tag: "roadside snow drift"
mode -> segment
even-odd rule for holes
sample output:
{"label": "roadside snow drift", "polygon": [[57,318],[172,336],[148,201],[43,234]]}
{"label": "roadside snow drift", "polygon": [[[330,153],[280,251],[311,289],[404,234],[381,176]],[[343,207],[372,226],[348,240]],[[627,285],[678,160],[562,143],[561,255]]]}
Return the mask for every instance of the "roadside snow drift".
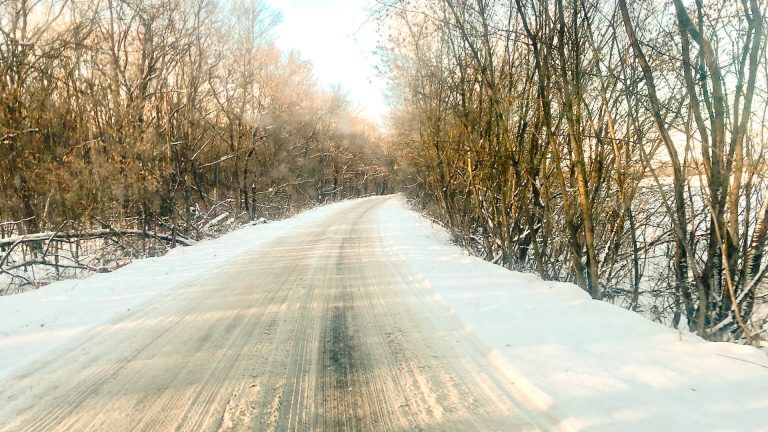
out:
{"label": "roadside snow drift", "polygon": [[401,200],[391,200],[381,208],[378,218],[381,233],[393,255],[412,269],[413,282],[420,284],[473,336],[495,366],[515,384],[518,396],[543,426],[558,430],[651,431],[726,431],[768,430],[768,357],[759,349],[733,344],[707,342],[694,335],[677,331],[649,321],[634,313],[604,302],[595,301],[575,285],[544,281],[534,275],[512,272],[469,255],[451,244],[447,233],[416,213],[405,209]]}

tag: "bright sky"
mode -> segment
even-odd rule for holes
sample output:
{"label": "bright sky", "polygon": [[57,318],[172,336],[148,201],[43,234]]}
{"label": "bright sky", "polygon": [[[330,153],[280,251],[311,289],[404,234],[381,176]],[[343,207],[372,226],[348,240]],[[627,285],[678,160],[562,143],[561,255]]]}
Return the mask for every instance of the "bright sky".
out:
{"label": "bright sky", "polygon": [[374,52],[377,40],[376,23],[368,19],[366,8],[366,1],[332,0],[267,0],[268,4],[281,11],[282,19],[275,32],[277,45],[284,50],[298,50],[302,57],[313,62],[316,77],[322,85],[329,86],[339,85],[347,94],[354,107],[358,108],[361,113],[381,125],[387,109],[384,95],[386,86],[384,79],[379,77],[375,69],[378,59]]}

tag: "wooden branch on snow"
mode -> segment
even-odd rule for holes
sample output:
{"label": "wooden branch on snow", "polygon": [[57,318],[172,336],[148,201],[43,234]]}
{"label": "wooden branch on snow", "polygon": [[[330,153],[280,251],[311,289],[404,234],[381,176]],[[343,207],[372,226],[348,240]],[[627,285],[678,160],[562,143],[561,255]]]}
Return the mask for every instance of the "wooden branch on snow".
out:
{"label": "wooden branch on snow", "polygon": [[24,238],[23,235],[21,238],[17,238],[13,243],[10,243],[11,247],[9,249],[5,254],[0,260],[0,269],[2,269],[15,247],[22,243],[22,242]]}
{"label": "wooden branch on snow", "polygon": [[[0,239],[0,247],[15,245],[15,243],[26,243],[44,241],[70,240],[73,239],[87,239],[116,236],[132,236],[144,238],[154,238],[166,242],[174,242],[174,237],[149,231],[145,232],[140,230],[130,229],[96,229],[76,232],[48,232],[32,234],[21,236],[9,237],[4,239]],[[196,243],[192,240],[184,238],[177,235],[175,239],[176,242],[185,246],[190,246]]]}
{"label": "wooden branch on snow", "polygon": [[32,216],[30,217],[21,219],[16,221],[0,222],[0,226],[10,226],[18,224],[22,222],[28,221],[36,218],[34,217],[36,216]]}
{"label": "wooden branch on snow", "polygon": [[[0,274],[6,274],[11,278],[11,282],[12,282],[16,279],[18,279],[22,280],[24,285],[32,285],[33,281],[26,277],[17,274],[11,273],[1,268],[0,269]],[[10,283],[9,285],[4,287],[0,287],[0,295],[2,295],[2,292],[8,290],[10,287]]]}
{"label": "wooden branch on snow", "polygon": [[40,265],[59,268],[64,269],[74,269],[87,270],[93,272],[98,272],[100,269],[82,263],[76,264],[68,264],[54,263],[44,259],[35,259],[10,266],[2,270],[6,272],[18,269],[23,267],[35,265]]}

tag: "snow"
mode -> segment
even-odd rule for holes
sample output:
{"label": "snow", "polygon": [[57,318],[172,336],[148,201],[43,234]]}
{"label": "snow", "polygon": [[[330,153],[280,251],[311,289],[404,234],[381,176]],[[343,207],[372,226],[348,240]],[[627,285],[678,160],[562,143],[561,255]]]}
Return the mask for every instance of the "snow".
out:
{"label": "snow", "polygon": [[316,208],[289,219],[245,227],[213,240],[203,241],[194,246],[177,248],[161,257],[138,260],[112,273],[95,274],[85,279],[60,281],[35,290],[8,296],[0,296],[0,382],[17,371],[28,366],[51,350],[75,338],[85,331],[118,317],[164,293],[191,283],[214,272],[224,264],[278,238],[283,234],[324,218],[351,205],[353,200]]}
{"label": "snow", "polygon": [[[383,243],[410,283],[442,307],[455,325],[484,353],[493,366],[511,382],[521,403],[541,424],[553,430],[654,431],[705,431],[738,430],[768,431],[768,359],[761,350],[733,344],[707,342],[694,335],[666,328],[634,313],[606,303],[591,300],[587,294],[572,284],[543,281],[534,275],[512,272],[471,256],[451,244],[448,233],[405,206],[402,199],[390,199],[377,208],[373,215]],[[94,328],[175,289],[179,289],[212,274],[228,262],[266,246],[283,234],[321,220],[356,203],[348,201],[308,211],[291,219],[259,225],[251,225],[192,247],[178,248],[163,257],[139,260],[113,273],[94,275],[86,279],[58,282],[30,292],[0,298],[0,382],[52,350]]]}
{"label": "snow", "polygon": [[672,430],[679,431],[768,430],[768,357],[756,348],[726,343],[707,342],[692,334],[671,329],[650,321],[637,314],[607,303],[593,300],[582,290],[572,284],[543,281],[535,275],[513,272],[468,255],[459,248],[451,245],[448,233],[416,213],[406,209],[400,200],[391,200],[376,214],[381,235],[393,257],[410,268],[411,282],[426,290],[486,353],[487,357],[518,389],[517,395],[536,419],[555,430],[651,431]]}

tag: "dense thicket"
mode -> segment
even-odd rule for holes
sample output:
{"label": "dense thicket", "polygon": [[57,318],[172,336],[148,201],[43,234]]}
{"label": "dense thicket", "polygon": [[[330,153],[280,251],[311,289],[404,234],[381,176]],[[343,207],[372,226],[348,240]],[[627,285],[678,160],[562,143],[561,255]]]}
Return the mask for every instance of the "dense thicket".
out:
{"label": "dense thicket", "polygon": [[355,115],[339,91],[323,91],[313,82],[311,66],[293,54],[280,53],[268,40],[277,16],[259,1],[175,0],[0,0],[0,222],[20,222],[0,224],[4,235],[89,227],[117,226],[197,237],[203,223],[225,213],[237,220],[279,217],[300,208],[331,199],[381,192],[385,187],[375,126]]}
{"label": "dense thicket", "polygon": [[596,298],[615,302],[676,327],[685,326],[709,338],[751,341],[765,337],[766,214],[768,200],[764,200],[768,66],[766,54],[765,0],[640,0],[628,5],[625,0],[399,0],[383,5],[379,11],[386,38],[384,53],[394,85],[397,110],[392,119],[392,139],[404,188],[455,231],[457,239],[483,256],[510,268],[535,270],[544,278],[573,281]]}

